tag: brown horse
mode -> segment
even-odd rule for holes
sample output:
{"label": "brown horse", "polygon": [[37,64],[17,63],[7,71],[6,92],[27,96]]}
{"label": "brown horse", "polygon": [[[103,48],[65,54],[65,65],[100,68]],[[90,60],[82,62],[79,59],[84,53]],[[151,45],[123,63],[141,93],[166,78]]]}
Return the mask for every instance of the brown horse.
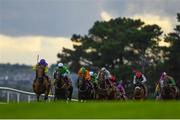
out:
{"label": "brown horse", "polygon": [[161,99],[166,99],[164,100],[169,99],[177,99],[178,95],[178,90],[175,86],[173,87],[168,86],[164,86],[161,91]]}
{"label": "brown horse", "polygon": [[96,99],[101,99],[105,100],[110,99],[116,99],[116,90],[117,90],[115,86],[108,80],[105,80],[104,75],[104,73],[102,72],[100,72],[99,75],[97,88],[95,94],[96,92]]}
{"label": "brown horse", "polygon": [[133,92],[134,96],[133,94],[134,98],[134,99],[139,100],[144,100],[147,96],[147,91],[148,93],[146,86],[145,85],[140,82],[142,81],[137,81],[137,82],[134,89],[134,94]]}
{"label": "brown horse", "polygon": [[72,97],[72,95],[73,89],[71,80],[66,76],[67,77],[63,77],[62,74],[61,76],[59,72],[56,72],[54,75],[55,81],[56,79],[54,86],[55,84],[55,95],[54,100],[62,100],[60,99],[65,100],[67,100],[69,98],[70,101]]}
{"label": "brown horse", "polygon": [[100,72],[99,75],[97,87],[95,94],[96,94],[96,99],[100,99],[100,100],[104,99],[104,100],[108,99],[107,95],[108,96],[107,84],[105,80],[104,76],[102,72]]}
{"label": "brown horse", "polygon": [[44,97],[44,100],[47,100],[48,99],[48,95],[50,90],[51,85],[50,84],[49,79],[46,75],[45,77],[44,67],[42,66],[37,66],[36,71],[36,77],[33,83],[33,90],[36,94],[37,98],[37,101],[39,101],[40,95],[42,94],[46,95]]}
{"label": "brown horse", "polygon": [[144,100],[145,98],[145,92],[144,88],[140,85],[137,85],[134,89],[134,99],[139,100]]}
{"label": "brown horse", "polygon": [[91,85],[90,81],[83,80],[85,79],[83,78],[85,77],[82,76],[78,77],[77,81],[78,89],[78,100],[92,100],[94,97],[94,89]]}
{"label": "brown horse", "polygon": [[160,99],[177,99],[179,96],[179,91],[177,87],[175,86],[170,86],[169,83],[169,78],[171,77],[165,77],[164,82],[163,81],[164,86],[160,91],[161,97],[160,95]]}

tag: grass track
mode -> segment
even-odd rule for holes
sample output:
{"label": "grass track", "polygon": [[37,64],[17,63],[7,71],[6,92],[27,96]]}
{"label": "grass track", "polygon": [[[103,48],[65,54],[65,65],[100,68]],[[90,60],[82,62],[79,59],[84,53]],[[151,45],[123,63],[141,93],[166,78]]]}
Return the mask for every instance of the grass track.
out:
{"label": "grass track", "polygon": [[30,103],[20,103],[0,104],[0,118],[18,118],[16,119],[25,118],[40,118],[44,119],[49,118],[47,119],[54,118],[79,118],[77,119],[84,118],[101,118],[103,119],[108,118],[112,119],[113,118],[156,118],[180,118],[180,101],[148,101],[138,102],[128,101],[124,102],[120,101],[115,101],[101,102],[89,101],[85,103],[78,103],[70,102],[72,103],[59,102],[43,103],[45,102],[36,103],[38,102]]}

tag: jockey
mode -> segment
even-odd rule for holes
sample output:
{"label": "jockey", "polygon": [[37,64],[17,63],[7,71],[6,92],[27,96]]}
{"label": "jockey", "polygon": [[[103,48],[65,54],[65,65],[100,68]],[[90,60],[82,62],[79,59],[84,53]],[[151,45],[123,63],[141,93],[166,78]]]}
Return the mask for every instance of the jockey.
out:
{"label": "jockey", "polygon": [[100,76],[99,76],[101,72],[103,72],[105,80],[109,83],[108,84],[112,85],[112,84],[111,80],[112,76],[108,70],[104,67],[102,67],[98,74],[97,78],[99,79]]}
{"label": "jockey", "polygon": [[124,99],[128,98],[126,97],[126,93],[124,88],[122,84],[122,82],[121,80],[117,86],[118,90],[121,94]]}
{"label": "jockey", "polygon": [[160,92],[163,88],[164,86],[165,88],[165,84],[164,84],[166,80],[168,86],[173,87],[175,87],[176,90],[176,83],[174,79],[172,79],[174,78],[166,74],[168,73],[164,72],[163,72],[161,76],[159,81],[158,82],[156,86],[155,94],[156,98],[160,97],[160,95],[161,97]]}
{"label": "jockey", "polygon": [[86,81],[89,81],[90,79],[90,74],[88,70],[84,67],[81,67],[79,71],[78,72],[78,77],[84,77],[82,78]]}
{"label": "jockey", "polygon": [[90,73],[85,67],[81,67],[79,71],[78,72],[78,78],[81,77],[83,77],[83,81],[84,79],[87,84],[88,82],[88,84],[92,89],[93,87],[93,86],[90,81],[91,76],[90,78]]}
{"label": "jockey", "polygon": [[165,76],[168,74],[165,72],[164,71],[161,75],[161,76],[158,83],[159,87],[159,89],[163,88],[164,86],[164,82]]}
{"label": "jockey", "polygon": [[116,76],[112,75],[111,76],[110,81],[115,85],[113,86],[117,86],[117,81]]}
{"label": "jockey", "polygon": [[160,87],[161,90],[164,86],[164,81],[167,80],[167,84],[172,87],[177,85],[176,84],[176,83],[174,79],[172,79],[174,78],[168,75],[167,74],[166,72],[163,72],[161,76],[159,81]]}
{"label": "jockey", "polygon": [[66,66],[65,67],[63,63],[59,63],[55,73],[58,72],[60,73],[60,77],[67,77],[70,73],[70,72]]}
{"label": "jockey", "polygon": [[[45,59],[41,59],[37,64],[38,65],[33,66],[33,69],[34,71],[37,70],[38,67],[42,67],[44,69],[44,73],[45,77],[47,77],[46,73],[48,72],[48,64]],[[36,73],[36,79],[37,77],[37,71]]]}
{"label": "jockey", "polygon": [[138,85],[142,86],[145,91],[145,95],[147,98],[147,86],[146,88],[145,84],[147,81],[146,77],[144,76],[145,75],[140,72],[136,72],[133,79],[133,83],[136,87]]}
{"label": "jockey", "polygon": [[97,74],[92,71],[90,71],[90,74],[91,80],[94,86],[96,87],[98,83],[97,78]]}
{"label": "jockey", "polygon": [[105,80],[110,80],[112,76],[111,75],[109,71],[104,67],[103,66],[98,74],[97,78],[98,77],[99,79],[99,75],[101,71],[102,72],[104,73]]}
{"label": "jockey", "polygon": [[59,77],[61,77],[65,78],[66,82],[69,84],[71,84],[71,81],[68,76],[69,76],[70,72],[66,66],[62,63],[58,63],[58,65],[56,66],[58,66],[54,73],[54,79],[56,79],[56,74],[59,73]]}

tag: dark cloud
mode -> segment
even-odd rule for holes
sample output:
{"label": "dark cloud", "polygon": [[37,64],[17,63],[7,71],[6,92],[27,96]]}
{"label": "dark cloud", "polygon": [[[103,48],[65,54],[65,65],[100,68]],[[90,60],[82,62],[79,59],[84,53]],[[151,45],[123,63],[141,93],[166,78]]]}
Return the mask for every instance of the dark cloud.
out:
{"label": "dark cloud", "polygon": [[127,17],[132,16],[136,14],[154,14],[160,16],[165,16],[171,18],[174,23],[176,19],[176,13],[180,11],[180,0],[0,0],[0,34],[4,34],[14,36],[38,35],[51,36],[66,36],[70,37],[73,33],[82,34],[86,34],[95,21],[100,20],[100,11],[107,11],[111,15],[117,17]]}
{"label": "dark cloud", "polygon": [[72,0],[71,0],[0,0],[0,18],[1,26],[0,33],[14,36],[29,35],[37,35],[58,36],[70,36],[74,33],[79,33],[83,34],[88,32],[88,30],[96,20],[100,19],[99,13],[95,1]]}

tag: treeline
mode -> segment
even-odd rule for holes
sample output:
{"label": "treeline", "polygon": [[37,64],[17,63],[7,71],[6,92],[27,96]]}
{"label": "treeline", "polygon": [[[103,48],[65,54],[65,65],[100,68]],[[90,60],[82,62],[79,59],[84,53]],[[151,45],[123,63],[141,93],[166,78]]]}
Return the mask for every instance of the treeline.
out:
{"label": "treeline", "polygon": [[[180,87],[180,80],[179,82],[180,74],[180,25],[177,25],[175,29],[170,33],[164,34],[160,26],[156,25],[157,24],[149,25],[145,24],[142,20],[138,19],[122,18],[111,19],[111,20],[107,22],[103,21],[99,21],[95,22],[93,26],[89,30],[88,34],[83,36],[76,34],[72,35],[71,41],[73,42],[73,50],[67,48],[63,48],[63,51],[57,55],[60,61],[67,64],[72,71],[77,72],[81,66],[86,66],[88,69],[97,71],[101,67],[106,66],[113,74],[117,76],[118,80],[122,80],[128,89],[132,82],[133,71],[136,70],[142,71],[147,77],[148,81],[148,87],[151,92],[154,91],[155,84],[159,79],[161,73],[165,71],[170,75],[174,77],[176,81],[178,86]],[[168,46],[161,46],[160,43],[163,40],[170,45]],[[178,12],[177,17],[177,21],[180,22],[180,15]]]}
{"label": "treeline", "polygon": [[23,65],[17,64],[0,64],[0,86],[3,87],[10,87],[22,90],[32,91],[32,82],[34,78],[35,75],[33,71],[32,70],[32,66]]}

